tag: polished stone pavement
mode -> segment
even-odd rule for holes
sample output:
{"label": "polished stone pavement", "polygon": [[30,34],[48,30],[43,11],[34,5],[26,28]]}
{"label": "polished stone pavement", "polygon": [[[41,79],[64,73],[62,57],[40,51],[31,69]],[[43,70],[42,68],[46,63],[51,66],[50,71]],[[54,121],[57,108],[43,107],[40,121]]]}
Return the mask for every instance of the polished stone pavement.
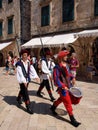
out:
{"label": "polished stone pavement", "polygon": [[[39,85],[31,83],[30,82],[29,88],[29,92],[31,103],[34,113],[33,115],[28,114],[25,110],[25,106],[23,102],[21,109],[17,107],[17,105],[16,98],[19,90],[19,86],[17,81],[16,79],[16,75],[5,75],[3,68],[0,68],[0,130],[77,130],[98,130],[98,84],[96,81],[92,82],[87,82],[86,80],[82,81],[77,80],[77,87],[80,87],[83,93],[83,96],[79,104],[77,105],[73,105],[73,111],[76,119],[81,122],[81,125],[77,128],[74,127],[70,124],[68,114],[67,115],[66,110],[63,105],[64,104],[60,104],[57,110],[59,113],[59,115],[54,117],[51,112],[50,109],[50,107],[52,103],[49,99],[49,97],[46,90],[45,89],[43,90],[44,98],[40,98],[36,96],[36,92],[39,86]],[[58,96],[58,95],[54,90],[53,93],[56,99]]]}

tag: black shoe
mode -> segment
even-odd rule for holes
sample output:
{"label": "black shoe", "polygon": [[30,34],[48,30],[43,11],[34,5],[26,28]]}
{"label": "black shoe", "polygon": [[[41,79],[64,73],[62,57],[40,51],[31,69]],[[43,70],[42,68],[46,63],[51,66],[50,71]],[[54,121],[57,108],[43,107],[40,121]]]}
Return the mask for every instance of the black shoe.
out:
{"label": "black shoe", "polygon": [[27,108],[27,112],[30,114],[33,114],[33,111],[30,107],[30,105],[27,105],[26,108]]}
{"label": "black shoe", "polygon": [[56,108],[53,104],[50,109],[54,115],[58,115],[57,114],[55,111]]}
{"label": "black shoe", "polygon": [[76,127],[78,127],[81,123],[77,121],[76,120],[74,117],[75,116],[70,116],[71,124]]}
{"label": "black shoe", "polygon": [[56,99],[52,96],[50,96],[51,99],[50,99],[52,102]]}
{"label": "black shoe", "polygon": [[44,97],[39,93],[41,92],[37,92],[37,96],[40,97]]}

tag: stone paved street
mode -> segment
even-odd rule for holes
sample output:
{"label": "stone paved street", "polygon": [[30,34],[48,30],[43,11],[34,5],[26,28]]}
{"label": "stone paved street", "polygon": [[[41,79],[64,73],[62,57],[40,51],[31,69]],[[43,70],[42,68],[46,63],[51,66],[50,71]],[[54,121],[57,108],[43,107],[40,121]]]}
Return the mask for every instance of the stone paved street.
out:
{"label": "stone paved street", "polygon": [[[66,111],[62,111],[65,110],[63,104],[60,105],[57,110],[63,112],[65,112],[60,115],[54,117],[49,109],[52,103],[49,99],[49,97],[45,89],[43,91],[45,95],[43,96],[46,98],[40,98],[36,96],[36,92],[39,86],[35,84],[31,83],[30,82],[29,88],[29,92],[31,103],[34,113],[33,115],[28,114],[25,110],[24,102],[21,109],[17,107],[16,97],[18,93],[19,89],[19,86],[15,75],[5,75],[3,70],[4,69],[0,68],[0,130],[77,130],[98,130],[98,83],[85,82],[81,81],[77,81],[77,87],[78,85],[81,89],[83,93],[83,97],[81,100],[80,104],[76,105],[73,106],[74,114],[77,120],[81,122],[81,125],[77,128],[73,127],[69,122],[69,118],[67,113],[66,115]],[[54,91],[53,93],[56,98],[58,97],[57,93]]]}

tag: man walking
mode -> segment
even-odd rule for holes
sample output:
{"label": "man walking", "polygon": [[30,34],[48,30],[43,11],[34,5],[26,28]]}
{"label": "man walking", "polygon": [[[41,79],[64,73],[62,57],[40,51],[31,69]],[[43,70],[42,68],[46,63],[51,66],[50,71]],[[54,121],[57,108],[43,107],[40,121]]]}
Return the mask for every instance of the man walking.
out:
{"label": "man walking", "polygon": [[21,53],[21,60],[17,62],[16,67],[17,65],[17,79],[19,83],[20,87],[20,89],[17,99],[17,101],[20,107],[21,103],[21,99],[22,97],[25,103],[26,109],[27,107],[27,112],[31,114],[33,114],[33,112],[30,105],[30,101],[28,93],[28,87],[30,80],[30,78],[36,79],[38,82],[39,78],[33,66],[34,65],[30,65],[30,61],[28,59],[28,51],[26,50],[22,50]]}
{"label": "man walking", "polygon": [[51,99],[51,101],[54,101],[55,99],[52,94],[52,92],[50,86],[49,80],[52,80],[52,77],[51,72],[48,67],[49,66],[48,59],[50,58],[51,54],[50,50],[47,48],[43,48],[45,49],[41,51],[44,51],[44,55],[42,56],[41,63],[41,77],[42,81],[39,88],[37,92],[37,95],[40,97],[42,97],[41,92],[44,87],[45,86],[49,95],[49,96]]}
{"label": "man walking", "polygon": [[57,91],[59,95],[59,98],[55,101],[54,102],[52,106],[51,105],[51,109],[53,113],[53,114],[57,114],[55,111],[55,110],[60,103],[63,103],[69,115],[71,122],[72,125],[76,127],[78,127],[81,123],[75,120],[77,119],[74,118],[72,105],[71,100],[69,95],[69,91],[68,90],[70,86],[68,82],[69,82],[68,78],[69,76],[67,68],[67,55],[70,53],[67,51],[60,51],[58,55],[58,62],[55,67],[53,72],[54,82],[56,87],[57,85]]}

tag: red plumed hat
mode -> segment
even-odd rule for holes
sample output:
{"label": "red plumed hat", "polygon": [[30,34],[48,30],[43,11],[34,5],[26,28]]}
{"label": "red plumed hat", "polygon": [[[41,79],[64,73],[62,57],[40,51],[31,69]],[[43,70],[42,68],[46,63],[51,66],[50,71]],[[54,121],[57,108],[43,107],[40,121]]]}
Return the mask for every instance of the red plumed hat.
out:
{"label": "red plumed hat", "polygon": [[69,54],[69,51],[65,51],[67,50],[64,51],[60,51],[58,54],[58,58],[62,58]]}

